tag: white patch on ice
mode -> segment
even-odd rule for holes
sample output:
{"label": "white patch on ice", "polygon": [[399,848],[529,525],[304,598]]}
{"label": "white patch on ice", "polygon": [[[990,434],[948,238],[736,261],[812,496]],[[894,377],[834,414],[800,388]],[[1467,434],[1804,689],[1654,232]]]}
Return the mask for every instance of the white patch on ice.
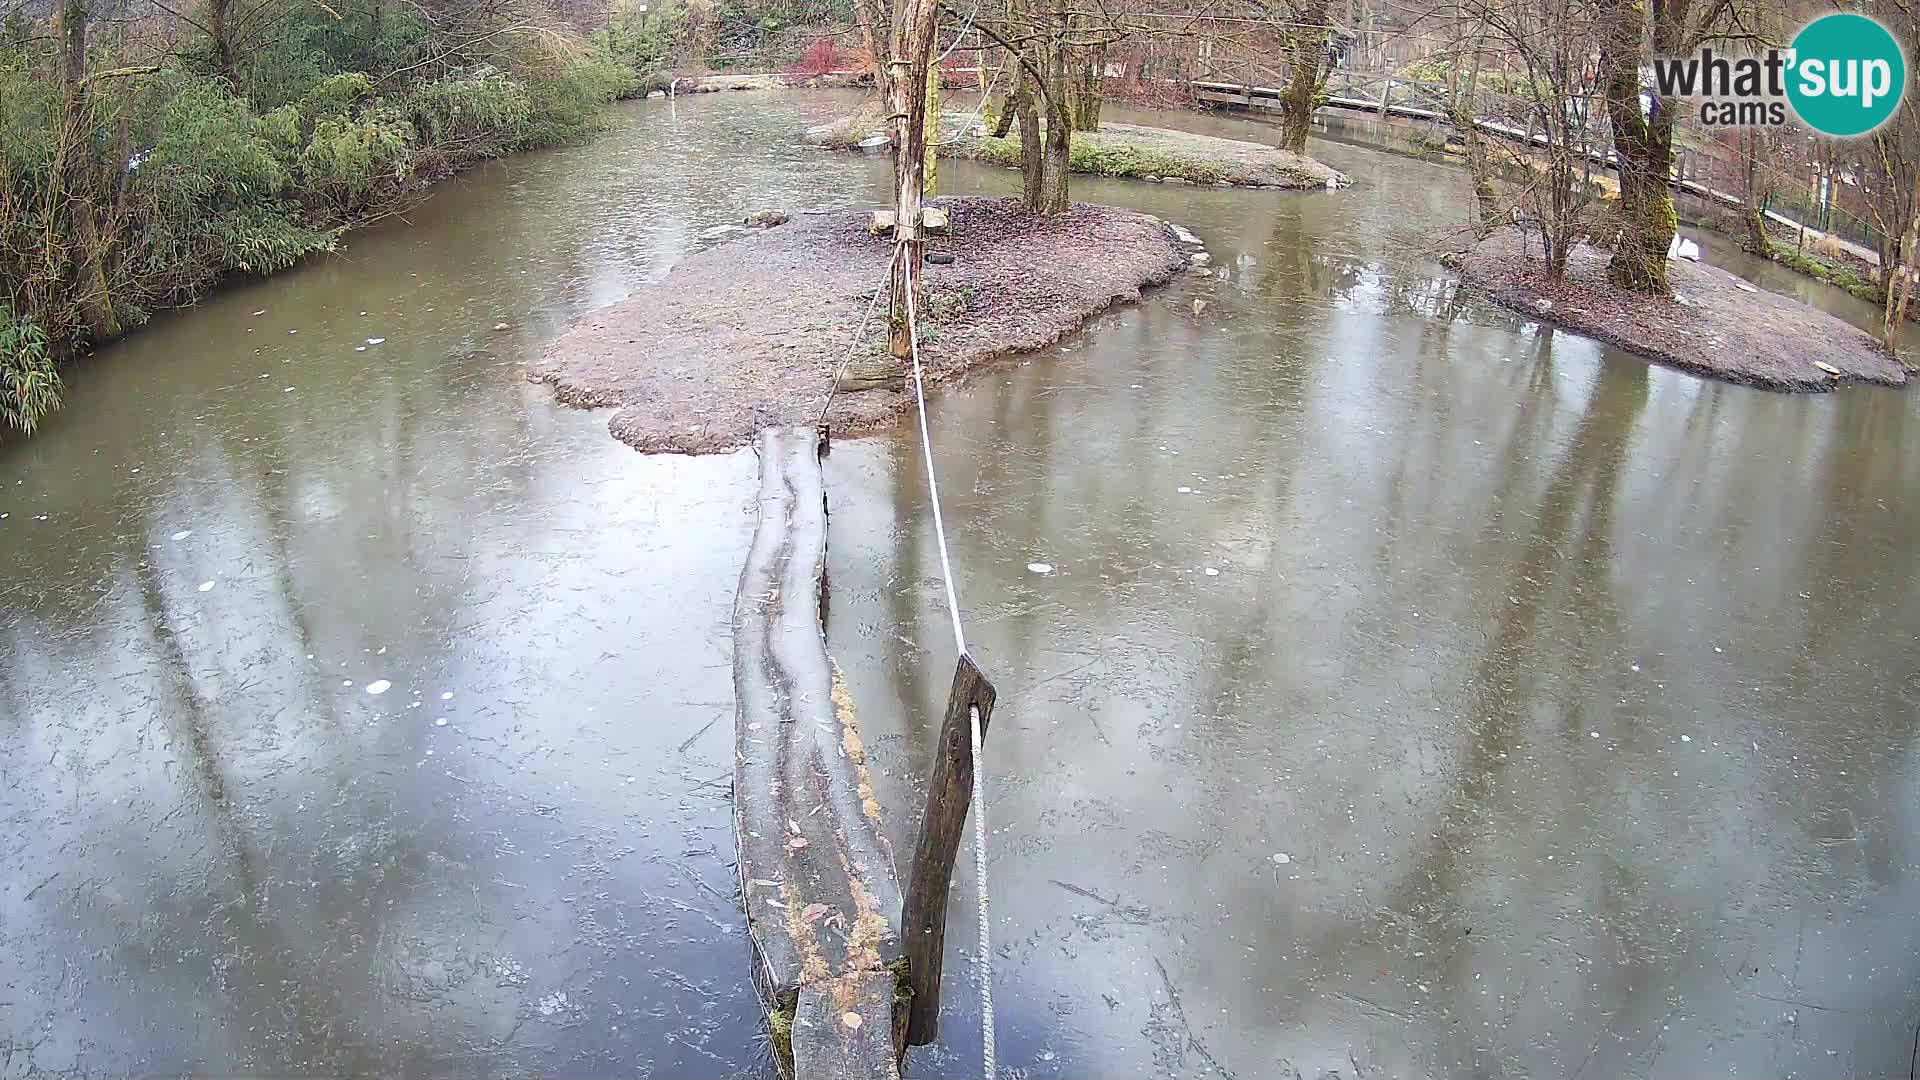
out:
{"label": "white patch on ice", "polygon": [[1600,734],[1596,731],[1590,731],[1590,738],[1595,739],[1600,738]]}
{"label": "white patch on ice", "polygon": [[1218,577],[1220,572],[1217,568],[1212,567],[1206,567],[1204,570],[1205,575],[1211,577]]}
{"label": "white patch on ice", "polygon": [[1051,574],[1054,568],[1051,564],[1044,562],[1031,562],[1026,566],[1029,572],[1042,575]]}
{"label": "white patch on ice", "polygon": [[203,593],[211,591],[215,586],[215,581],[209,580],[201,583],[198,587],[198,591]]}
{"label": "white patch on ice", "polygon": [[1271,856],[1273,862],[1278,865],[1288,865],[1291,861],[1291,857],[1286,853],[1276,853]]}
{"label": "white patch on ice", "polygon": [[434,722],[434,726],[439,727],[447,726],[448,722],[447,718],[443,717],[438,717]]}
{"label": "white patch on ice", "polygon": [[443,691],[440,696],[440,699],[444,701],[450,700],[454,697],[454,693],[451,691]]}
{"label": "white patch on ice", "polygon": [[542,996],[536,1004],[536,1011],[542,1016],[550,1016],[567,1009],[569,1005],[567,996],[563,991]]}
{"label": "white patch on ice", "polygon": [[368,684],[365,688],[365,692],[370,695],[380,695],[385,693],[391,686],[390,680],[380,679]]}
{"label": "white patch on ice", "polygon": [[1683,734],[1680,738],[1683,743],[1691,743],[1691,736]]}
{"label": "white patch on ice", "polygon": [[192,535],[192,530],[181,530],[171,534],[171,540],[176,542],[185,540]]}
{"label": "white patch on ice", "polygon": [[1177,493],[1183,493],[1181,494],[1192,493],[1193,488],[1186,486],[1181,486],[1176,489]]}

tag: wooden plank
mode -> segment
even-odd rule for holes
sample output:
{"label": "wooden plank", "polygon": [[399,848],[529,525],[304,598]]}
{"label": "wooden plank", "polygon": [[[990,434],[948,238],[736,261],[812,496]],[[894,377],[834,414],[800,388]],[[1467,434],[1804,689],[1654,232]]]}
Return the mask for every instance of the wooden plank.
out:
{"label": "wooden plank", "polygon": [[967,654],[960,655],[933,758],[902,919],[911,992],[906,1038],[908,1045],[925,1045],[937,1037],[939,1002],[949,886],[970,803],[975,765],[972,754],[970,708],[978,708],[983,743],[995,698],[995,690]]}
{"label": "wooden plank", "polygon": [[791,1031],[796,1077],[870,1077],[879,1080],[896,1080],[899,1076],[896,1031],[896,981],[891,971],[852,973],[840,981],[805,986],[800,993]]}
{"label": "wooden plank", "polygon": [[[825,598],[827,515],[821,460],[825,437],[813,427],[763,429],[757,445],[761,461],[757,527],[739,583],[733,618],[736,701],[734,805],[739,875],[757,984],[770,1008],[786,1019],[794,1036],[789,1067],[803,1057],[796,1014],[806,990],[874,976],[893,980],[891,966],[903,958],[897,926],[899,890],[867,768],[864,747],[850,699],[827,653],[822,621]],[[801,1074],[838,1077],[891,1075],[877,1072]]]}

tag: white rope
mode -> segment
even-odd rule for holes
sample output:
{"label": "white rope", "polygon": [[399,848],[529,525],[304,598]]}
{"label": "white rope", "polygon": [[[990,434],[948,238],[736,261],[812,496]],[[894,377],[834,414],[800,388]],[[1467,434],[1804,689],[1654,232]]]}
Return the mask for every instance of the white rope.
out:
{"label": "white rope", "polygon": [[936,68],[943,64],[972,30],[977,16],[982,5],[982,0],[976,0],[974,7],[961,29],[957,32],[953,41],[934,63]]}
{"label": "white rope", "polygon": [[957,651],[964,655],[967,651],[947,545],[937,486],[925,404],[923,373],[918,348],[914,279],[917,269],[909,258],[905,275],[910,354],[918,403],[919,426],[929,485],[930,500],[952,629]]}
{"label": "white rope", "polygon": [[936,144],[942,146],[949,145],[962,141],[967,138],[974,124],[978,122],[983,114],[985,106],[989,102],[992,90],[997,83],[1001,71],[997,68],[983,91],[972,117],[961,128],[959,134],[950,139],[942,140]]}
{"label": "white rope", "polygon": [[978,907],[978,947],[976,968],[982,1007],[983,1072],[985,1080],[995,1080],[997,1068],[994,1010],[991,989],[991,958],[989,904],[986,864],[986,830],[983,782],[982,732],[978,706],[969,705],[971,748],[975,767],[973,772],[974,850]]}
{"label": "white rope", "polygon": [[869,305],[849,343],[846,355],[837,367],[821,410],[816,422],[816,427],[824,421],[835,397],[842,377],[848,368],[858,346],[863,339],[866,326],[877,308],[878,299],[891,281],[893,264],[901,257],[902,244],[897,243],[887,266],[887,273],[882,285],[877,287]]}
{"label": "white rope", "polygon": [[[979,706],[969,705],[970,750],[974,767],[971,798],[974,827],[974,853],[978,916],[978,938],[975,969],[982,1010],[983,1077],[987,1080],[995,1080],[997,1069],[995,1022],[992,992],[989,902],[986,857],[983,739]],[[927,417],[923,371],[919,355],[914,280],[917,269],[909,260],[904,277],[907,290],[906,301],[910,351],[922,444],[935,528],[956,650],[964,656],[967,652],[944,528]]]}

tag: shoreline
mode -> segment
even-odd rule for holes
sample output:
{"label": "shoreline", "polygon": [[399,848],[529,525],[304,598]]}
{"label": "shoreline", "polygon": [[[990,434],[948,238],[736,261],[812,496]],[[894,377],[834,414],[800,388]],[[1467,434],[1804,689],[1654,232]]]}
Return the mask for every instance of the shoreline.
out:
{"label": "shoreline", "polygon": [[1505,226],[1472,247],[1459,262],[1459,276],[1504,308],[1693,375],[1779,392],[1825,392],[1847,382],[1904,388],[1909,372],[1871,334],[1817,308],[1754,286],[1720,268],[1678,259],[1668,262],[1673,297],[1657,298],[1625,293],[1606,281],[1607,253],[1582,243],[1571,252],[1564,281],[1547,281],[1538,252],[1539,242]]}
{"label": "shoreline", "polygon": [[[1350,186],[1350,177],[1314,159],[1261,143],[1134,124],[1108,122],[1093,131],[1075,131],[1071,138],[1069,166],[1073,174],[1212,187],[1254,189],[1329,190]],[[943,112],[940,157],[976,161],[1016,169],[1020,166],[1020,146],[1017,134],[994,138],[971,113]],[[854,116],[806,130],[801,139],[809,145],[841,151],[863,150],[877,136],[870,117]]]}
{"label": "shoreline", "polygon": [[[644,452],[699,454],[729,451],[748,444],[761,426],[816,423],[849,349],[850,335],[871,303],[883,302],[891,242],[869,234],[867,209],[843,208],[795,215],[788,223],[748,233],[688,256],[660,281],[580,318],[527,367],[528,380],[550,385],[560,401],[578,407],[613,407],[608,426],[615,437]],[[1160,219],[1137,211],[1082,204],[1053,216],[1029,215],[1010,199],[971,197],[932,200],[951,214],[952,235],[930,238],[927,249],[954,256],[952,264],[922,266],[922,356],[929,386],[946,385],[1003,356],[1032,352],[1059,341],[1112,304],[1137,300],[1144,289],[1171,281],[1193,258],[1191,245]],[[838,434],[857,434],[887,426],[910,407],[914,398],[898,379],[881,388],[833,392],[826,420]],[[885,317],[873,318],[851,354],[853,367],[899,369],[886,355]]]}

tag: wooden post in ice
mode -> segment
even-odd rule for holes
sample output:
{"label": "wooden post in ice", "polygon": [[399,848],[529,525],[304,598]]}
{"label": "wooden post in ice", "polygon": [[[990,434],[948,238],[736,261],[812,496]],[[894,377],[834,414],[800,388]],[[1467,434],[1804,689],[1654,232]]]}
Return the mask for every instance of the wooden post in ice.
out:
{"label": "wooden post in ice", "polygon": [[911,993],[906,1044],[925,1045],[936,1039],[943,965],[947,905],[951,879],[971,800],[975,766],[972,754],[970,709],[978,708],[983,743],[995,698],[995,690],[967,654],[960,655],[929,773],[926,804],[920,824],[904,902],[901,927]]}

